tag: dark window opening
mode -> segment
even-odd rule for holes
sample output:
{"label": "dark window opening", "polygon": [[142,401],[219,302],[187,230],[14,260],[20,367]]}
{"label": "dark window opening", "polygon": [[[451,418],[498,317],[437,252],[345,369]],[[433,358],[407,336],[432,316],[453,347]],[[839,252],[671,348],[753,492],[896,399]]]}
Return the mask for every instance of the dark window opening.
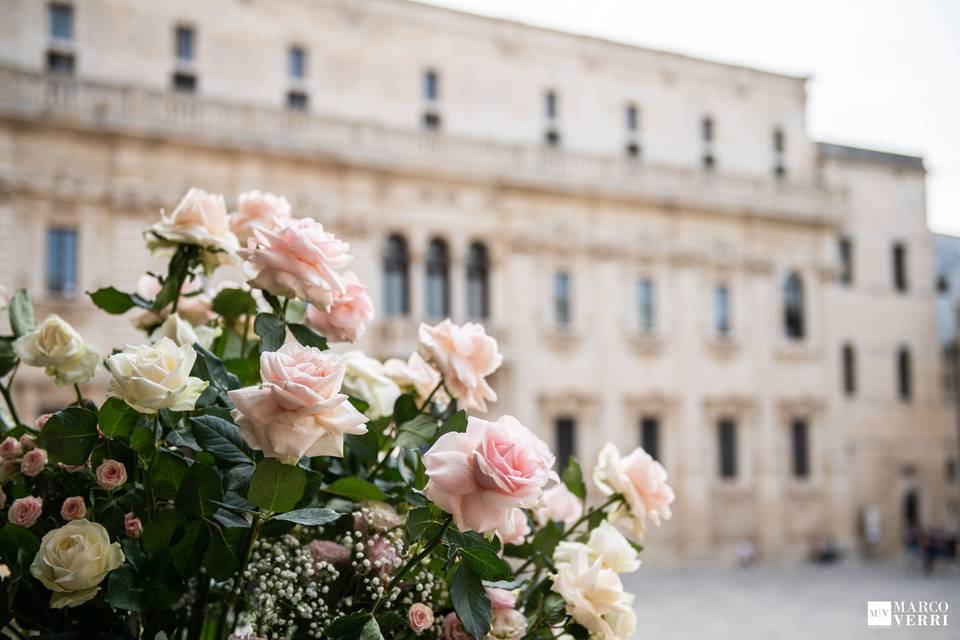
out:
{"label": "dark window opening", "polygon": [[405,316],[409,310],[409,260],[406,241],[401,235],[391,235],[387,241],[384,257],[383,269],[384,283],[384,311],[387,316]]}
{"label": "dark window opening", "polygon": [[449,313],[449,254],[446,242],[437,237],[429,242],[426,260],[426,316],[434,319],[445,318]]}
{"label": "dark window opening", "polygon": [[309,104],[309,97],[304,91],[289,91],[287,95],[287,108],[296,111],[307,111]]}
{"label": "dark window opening", "polygon": [[718,441],[719,463],[719,473],[721,478],[726,479],[736,478],[737,472],[736,437],[736,424],[731,418],[721,418],[718,423]]}
{"label": "dark window opening", "polygon": [[77,286],[77,229],[68,227],[54,227],[47,230],[47,250],[46,273],[47,287],[48,291],[56,293],[67,294],[74,292]]}
{"label": "dark window opening", "polygon": [[849,285],[853,283],[853,249],[852,240],[847,237],[841,237],[838,242],[838,249],[840,260],[840,271],[839,276],[841,284]]}
{"label": "dark window opening", "polygon": [[175,32],[175,43],[176,59],[183,61],[192,61],[195,55],[194,46],[195,34],[193,28],[185,26],[177,26]]}
{"label": "dark window opening", "polygon": [[439,77],[436,71],[432,70],[427,70],[423,76],[423,95],[425,99],[432,102],[439,99]]}
{"label": "dark window opening", "polygon": [[900,292],[904,292],[908,289],[906,262],[906,246],[902,243],[898,242],[893,245],[892,255],[893,263],[893,276],[895,289]]}
{"label": "dark window opening", "polygon": [[545,141],[548,146],[554,147],[559,146],[561,140],[560,135],[558,131],[554,129],[549,129],[545,135]]}
{"label": "dark window opening", "polygon": [[73,6],[63,3],[51,3],[48,7],[48,19],[49,35],[53,38],[61,40],[71,40],[73,37]]}
{"label": "dark window opening", "polygon": [[707,116],[702,119],[701,124],[701,136],[703,141],[708,143],[713,141],[714,137],[714,123],[711,117]]}
{"label": "dark window opening", "polygon": [[423,113],[423,125],[426,130],[436,130],[440,129],[442,122],[441,117],[437,112],[430,110]]}
{"label": "dark window opening", "polygon": [[172,82],[174,91],[185,93],[195,93],[197,84],[196,76],[194,74],[182,72],[177,72],[173,74]]}
{"label": "dark window opening", "polygon": [[554,308],[554,317],[556,325],[561,328],[565,328],[569,326],[571,313],[570,306],[570,277],[568,273],[564,272],[558,272],[554,274],[553,288]]}
{"label": "dark window opening", "polygon": [[660,426],[658,417],[654,416],[644,416],[641,420],[640,424],[641,438],[641,445],[644,450],[656,460],[660,460]]}
{"label": "dark window opening", "polygon": [[783,290],[784,330],[787,337],[794,340],[799,340],[803,338],[805,333],[804,318],[804,296],[802,280],[797,273],[792,272],[787,277],[784,283]]}
{"label": "dark window opening", "polygon": [[641,154],[641,148],[639,144],[635,142],[629,142],[625,148],[627,156],[633,158],[639,158]]}
{"label": "dark window opening", "polygon": [[288,71],[289,75],[292,79],[299,80],[304,79],[306,75],[306,52],[302,47],[294,46],[289,48],[288,57]]}
{"label": "dark window opening", "polygon": [[642,279],[637,282],[637,287],[636,291],[637,297],[638,325],[640,333],[645,334],[653,333],[655,329],[655,284],[649,279]]}
{"label": "dark window opening", "polygon": [[555,426],[556,456],[558,467],[561,470],[566,468],[570,458],[576,454],[576,424],[574,419],[570,417],[560,417],[555,420]]}
{"label": "dark window opening", "polygon": [[635,104],[629,104],[626,108],[625,114],[626,118],[626,127],[629,132],[636,132],[639,128],[639,112]]}
{"label": "dark window opening", "polygon": [[802,419],[798,419],[793,421],[791,428],[792,469],[794,478],[805,478],[809,476],[810,468],[809,430],[808,423]]}
{"label": "dark window opening", "polygon": [[558,116],[558,99],[556,93],[552,91],[548,91],[545,95],[544,101],[546,118],[551,121],[555,120]]}
{"label": "dark window opening", "polygon": [[486,246],[478,241],[470,245],[466,267],[467,283],[467,314],[470,319],[485,319],[489,317],[489,301],[490,295],[489,286],[489,256]]}
{"label": "dark window opening", "polygon": [[730,293],[728,287],[721,285],[714,288],[714,327],[717,335],[723,337],[728,336],[731,332],[732,324],[730,304]]}
{"label": "dark window opening", "polygon": [[73,75],[75,68],[75,59],[74,54],[55,51],[47,51],[47,70],[52,73],[67,75]]}
{"label": "dark window opening", "polygon": [[716,163],[715,156],[711,153],[704,153],[702,160],[703,168],[706,170],[711,171],[715,169]]}
{"label": "dark window opening", "polygon": [[847,344],[842,347],[842,363],[843,385],[844,392],[848,396],[853,396],[856,391],[856,358],[854,349],[851,345]]}
{"label": "dark window opening", "polygon": [[907,402],[911,400],[912,396],[912,365],[910,352],[905,347],[901,347],[898,352],[897,357],[897,375],[899,396],[902,401]]}

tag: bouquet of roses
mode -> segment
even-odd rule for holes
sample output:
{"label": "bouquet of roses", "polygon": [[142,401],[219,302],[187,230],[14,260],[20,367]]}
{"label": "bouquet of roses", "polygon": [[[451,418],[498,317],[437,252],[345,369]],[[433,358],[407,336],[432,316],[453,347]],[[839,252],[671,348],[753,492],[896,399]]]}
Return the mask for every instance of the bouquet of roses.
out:
{"label": "bouquet of roses", "polygon": [[[407,360],[380,362],[357,351],[333,353],[327,343],[356,341],[374,313],[364,285],[349,270],[349,246],[311,218],[294,218],[284,197],[245,192],[229,215],[222,197],[191,188],[179,205],[144,234],[151,249],[170,256],[165,273],[145,275],[134,293],[105,287],[90,294],[93,303],[110,314],[130,313],[148,338],[105,356],[62,319],[52,314],[38,323],[25,290],[0,299],[9,310],[10,335],[0,336],[0,387],[5,401],[0,438],[0,628],[13,637],[190,639],[255,638],[425,638],[511,640],[526,638],[626,638],[635,626],[632,596],[624,591],[619,574],[636,570],[646,522],[668,518],[673,497],[664,469],[640,448],[623,458],[611,444],[603,449],[593,474],[598,506],[586,508],[587,488],[575,459],[558,475],[550,447],[510,415],[489,422],[467,414],[485,410],[497,396],[486,380],[502,362],[496,341],[478,324],[420,326],[417,350]],[[25,421],[12,400],[14,379],[20,366],[42,367],[57,385],[73,386],[77,400],[60,411]],[[104,402],[84,397],[84,387],[102,366],[109,375]],[[239,264],[245,285],[208,277]]]}

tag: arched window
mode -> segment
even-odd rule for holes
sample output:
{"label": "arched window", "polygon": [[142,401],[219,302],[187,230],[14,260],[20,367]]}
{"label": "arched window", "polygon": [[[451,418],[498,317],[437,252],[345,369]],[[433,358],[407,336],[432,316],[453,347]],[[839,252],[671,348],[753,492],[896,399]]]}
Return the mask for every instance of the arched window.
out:
{"label": "arched window", "polygon": [[466,271],[467,315],[472,319],[485,319],[489,317],[489,256],[486,246],[480,242],[474,242],[469,248]]}
{"label": "arched window", "polygon": [[787,277],[784,283],[783,290],[784,322],[785,335],[789,338],[797,340],[804,338],[804,296],[802,280],[797,273],[791,272]]}
{"label": "arched window", "polygon": [[897,374],[899,397],[905,402],[909,401],[912,396],[912,365],[910,351],[905,347],[901,347],[898,352],[897,357]]}
{"label": "arched window", "polygon": [[849,344],[844,344],[842,348],[842,364],[843,386],[844,391],[847,396],[852,396],[856,391],[856,358],[853,346]]}
{"label": "arched window", "polygon": [[449,315],[449,254],[446,242],[438,238],[434,238],[429,244],[426,261],[426,315],[430,318],[443,318]]}
{"label": "arched window", "polygon": [[409,312],[409,260],[406,240],[401,235],[393,234],[387,240],[383,261],[384,307],[384,311],[386,315],[396,316],[405,315]]}

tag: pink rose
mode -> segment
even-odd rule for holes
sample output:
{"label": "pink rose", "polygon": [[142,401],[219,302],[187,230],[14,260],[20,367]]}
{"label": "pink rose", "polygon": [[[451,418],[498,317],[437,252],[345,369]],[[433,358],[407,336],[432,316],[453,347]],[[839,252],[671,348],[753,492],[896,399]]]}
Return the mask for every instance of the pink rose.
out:
{"label": "pink rose", "polygon": [[253,190],[242,193],[238,196],[238,202],[237,211],[229,215],[230,227],[242,246],[246,246],[248,238],[253,237],[255,228],[271,230],[279,223],[287,221],[291,214],[291,206],[285,197]]}
{"label": "pink rose", "polygon": [[318,307],[328,308],[336,297],[346,293],[346,285],[339,271],[346,267],[352,259],[348,252],[349,244],[338,239],[334,235],[323,230],[322,225],[310,218],[300,218],[283,222],[273,230],[253,229],[255,239],[248,240],[248,248],[238,252],[245,259],[244,270],[251,285],[277,295],[299,297]]}
{"label": "pink rose", "polygon": [[54,414],[50,413],[46,413],[39,416],[35,419],[35,427],[37,431],[41,431],[47,422]]}
{"label": "pink rose", "polygon": [[664,467],[640,447],[623,459],[614,445],[609,443],[601,450],[594,472],[594,482],[605,495],[621,494],[624,498],[624,504],[618,507],[610,517],[619,527],[628,531],[636,541],[643,538],[645,517],[658,525],[661,519],[668,519],[672,516],[670,506],[676,497],[667,482],[668,477]]}
{"label": "pink rose", "polygon": [[84,498],[80,496],[73,496],[65,499],[62,505],[60,513],[63,519],[67,521],[71,521],[85,518],[87,511]]}
{"label": "pink rose", "polygon": [[46,450],[41,449],[33,449],[25,454],[21,460],[21,471],[25,476],[34,477],[40,474],[46,467],[48,459]]}
{"label": "pink rose", "polygon": [[422,323],[419,328],[419,344],[418,349],[423,357],[437,368],[443,376],[446,388],[463,409],[485,412],[487,408],[486,401],[496,401],[497,395],[484,378],[492,373],[503,363],[496,340],[487,335],[482,325],[470,322],[458,327],[448,319],[433,327]]}
{"label": "pink rose", "polygon": [[442,626],[442,640],[472,640],[463,628],[461,622],[455,613],[451,612],[444,619]]}
{"label": "pink rose", "polygon": [[550,520],[570,525],[577,521],[583,514],[583,505],[579,498],[575,495],[561,482],[543,492],[542,505],[535,510],[535,516],[539,526],[545,526]]}
{"label": "pink rose", "polygon": [[551,470],[555,460],[547,445],[511,416],[503,416],[493,423],[470,416],[466,433],[451,432],[440,437],[423,457],[429,481],[426,487],[426,496],[451,515],[461,531],[473,530],[484,533],[507,527],[515,516],[512,509],[533,507],[539,502],[543,487],[549,479],[557,477]]}
{"label": "pink rose", "polygon": [[422,603],[414,603],[409,609],[407,615],[408,626],[418,635],[430,628],[434,622],[434,615],[432,609],[428,606]]}
{"label": "pink rose", "polygon": [[527,517],[525,513],[522,509],[512,509],[505,525],[496,529],[496,533],[503,544],[519,545],[524,543],[526,537],[531,531]]}
{"label": "pink rose", "polygon": [[0,458],[7,460],[12,460],[18,458],[21,453],[21,444],[19,440],[11,436],[7,436],[0,444]]}
{"label": "pink rose", "polygon": [[97,482],[100,486],[108,491],[122,486],[127,480],[127,473],[124,465],[116,460],[106,459],[99,465],[95,471]]}
{"label": "pink rose", "polygon": [[340,391],[345,373],[345,365],[339,356],[290,341],[275,352],[265,352],[260,355],[261,384],[228,392],[236,407],[232,414],[240,428],[240,434],[252,448],[263,451],[265,456],[277,458],[288,464],[295,464],[302,456],[343,456],[343,434],[363,435],[367,418],[356,409]]}
{"label": "pink rose", "polygon": [[140,519],[132,512],[128,512],[124,517],[124,532],[127,537],[133,539],[138,539],[141,535],[143,531],[143,526]]}
{"label": "pink rose", "polygon": [[306,549],[317,562],[324,561],[334,565],[340,565],[345,563],[351,558],[351,550],[345,546],[335,542],[327,540],[315,540],[306,545]]}
{"label": "pink rose", "polygon": [[397,358],[387,360],[384,364],[384,372],[401,387],[413,388],[419,398],[426,399],[434,390],[441,381],[441,375],[417,352],[413,352],[406,362]]}
{"label": "pink rose", "polygon": [[37,521],[41,515],[43,502],[42,498],[30,496],[14,500],[8,512],[8,519],[10,523],[26,528],[32,527]]}
{"label": "pink rose", "polygon": [[498,588],[486,587],[485,590],[487,597],[493,609],[515,609],[517,597],[513,592],[503,589]]}
{"label": "pink rose", "polygon": [[346,289],[344,293],[335,295],[329,308],[325,309],[310,305],[307,309],[307,323],[331,341],[338,342],[355,342],[363,335],[366,323],[374,319],[374,309],[372,301],[366,292],[366,286],[361,283],[353,272],[346,272],[342,278]]}
{"label": "pink rose", "polygon": [[19,441],[21,446],[24,451],[28,451],[34,449],[36,445],[36,441],[32,436],[25,434],[20,436]]}

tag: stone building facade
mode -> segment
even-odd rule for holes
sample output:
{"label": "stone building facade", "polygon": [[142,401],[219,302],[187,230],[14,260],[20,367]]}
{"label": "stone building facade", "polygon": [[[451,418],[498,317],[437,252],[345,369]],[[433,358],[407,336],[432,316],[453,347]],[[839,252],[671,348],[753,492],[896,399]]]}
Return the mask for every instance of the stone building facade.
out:
{"label": "stone building facade", "polygon": [[[232,197],[254,187],[285,194],[298,214],[314,216],[353,244],[356,272],[369,286],[380,313],[360,346],[380,358],[410,353],[419,321],[480,319],[500,341],[506,360],[493,382],[501,398],[490,413],[512,413],[560,450],[590,463],[607,439],[627,449],[643,443],[665,463],[679,497],[671,526],[651,533],[665,557],[725,559],[739,540],[752,540],[766,556],[795,556],[828,537],[855,549],[865,519],[881,550],[895,550],[906,523],[950,528],[957,520],[957,490],[947,471],[958,447],[939,379],[932,240],[926,224],[922,159],[816,143],[805,132],[805,80],[394,0],[174,0],[146,3],[123,0],[0,0],[0,228],[0,283],[32,290],[40,313],[59,312],[102,348],[141,338],[125,319],[104,317],[81,292],[112,284],[129,290],[152,267],[139,234],[193,184]],[[17,393],[29,414],[71,397],[67,390],[52,391],[36,370],[19,375]]]}

